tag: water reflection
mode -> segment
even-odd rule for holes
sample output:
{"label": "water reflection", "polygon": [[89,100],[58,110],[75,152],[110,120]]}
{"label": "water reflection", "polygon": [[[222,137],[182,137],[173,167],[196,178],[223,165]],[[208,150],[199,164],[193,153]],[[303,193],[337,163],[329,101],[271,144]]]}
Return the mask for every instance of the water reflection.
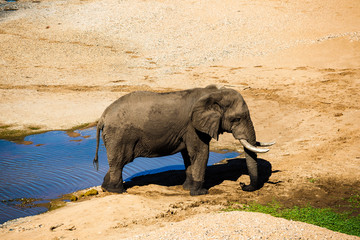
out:
{"label": "water reflection", "polygon": [[[101,184],[104,176],[108,169],[108,165],[106,155],[105,148],[102,143],[99,149],[99,160],[100,166],[98,172],[93,168],[92,161],[94,156],[96,144],[96,139],[95,128],[78,131],[74,134],[68,134],[63,131],[54,131],[26,137],[24,141],[30,141],[34,144],[28,145],[22,145],[3,140],[0,140],[0,214],[0,223],[16,218],[40,213],[46,211],[45,207],[22,208],[18,206],[21,201],[14,201],[22,198],[43,200],[56,198],[62,195]],[[139,158],[124,167],[124,179],[127,181],[136,176],[172,170],[179,170],[184,169],[183,162],[180,154],[155,159],[145,158]],[[223,154],[217,153],[210,153],[209,166],[225,158],[231,158],[237,156],[236,152]]]}

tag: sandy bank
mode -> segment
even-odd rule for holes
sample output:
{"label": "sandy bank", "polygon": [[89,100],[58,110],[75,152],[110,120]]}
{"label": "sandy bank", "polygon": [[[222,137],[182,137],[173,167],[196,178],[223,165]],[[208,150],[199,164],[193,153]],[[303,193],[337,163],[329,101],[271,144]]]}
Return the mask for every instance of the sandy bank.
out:
{"label": "sandy bank", "polygon": [[[210,196],[192,197],[178,185],[167,187],[155,184],[131,187],[125,195],[109,195],[102,193],[99,197],[79,203],[71,203],[59,210],[17,221],[0,230],[0,239],[107,239],[123,237],[137,238],[136,235],[149,233],[148,238],[155,239],[157,235],[148,231],[158,230],[160,235],[176,239],[175,229],[186,235],[189,230],[183,230],[186,225],[204,224],[198,239],[206,239],[209,235],[236,239],[240,236],[269,236],[274,239],[282,236],[289,237],[350,239],[354,238],[304,224],[276,219],[259,214],[229,213],[214,214],[230,200],[244,204],[254,200],[265,203],[275,199],[287,205],[310,204],[320,207],[333,206],[346,203],[346,199],[360,192],[359,112],[360,66],[360,4],[351,0],[311,1],[237,1],[233,0],[200,2],[188,1],[129,1],[91,0],[87,1],[18,1],[28,5],[0,17],[0,117],[1,131],[24,129],[35,131],[70,128],[77,125],[96,121],[106,106],[122,95],[135,90],[164,91],[216,84],[228,86],[240,91],[248,103],[259,140],[276,140],[278,145],[262,157],[271,163],[274,171],[269,182],[261,189],[253,193],[241,192],[239,182],[248,182],[248,176],[242,176],[235,180],[225,180],[210,188]],[[236,143],[228,134],[212,145],[221,148],[237,148]],[[264,224],[274,224],[275,234]],[[204,219],[215,220],[210,228]],[[224,223],[230,219],[238,219],[230,224]],[[218,218],[225,219],[220,224]],[[255,228],[249,229],[247,223]]]}

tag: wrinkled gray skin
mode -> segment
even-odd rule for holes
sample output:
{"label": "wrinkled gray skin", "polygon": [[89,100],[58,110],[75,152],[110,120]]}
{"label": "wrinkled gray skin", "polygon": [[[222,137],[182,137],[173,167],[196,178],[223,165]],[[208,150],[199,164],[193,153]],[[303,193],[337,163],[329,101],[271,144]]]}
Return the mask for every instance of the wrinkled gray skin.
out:
{"label": "wrinkled gray skin", "polygon": [[[183,189],[190,190],[190,195],[201,195],[209,192],[203,187],[204,177],[209,155],[209,145],[211,138],[218,139],[219,134],[225,132],[232,133],[235,139],[245,139],[252,145],[256,145],[255,131],[250,117],[249,110],[242,96],[235,90],[223,88],[219,89],[214,86],[209,86],[205,88],[199,88],[167,93],[135,92],[123,96],[110,105],[104,112],[97,125],[97,146],[94,164],[98,167],[98,155],[99,135],[101,129],[104,143],[106,148],[109,165],[109,169],[103,181],[102,188],[107,191],[120,193],[124,192],[122,172],[124,165],[131,162],[138,157],[159,157],[181,152],[186,170],[186,179],[183,185]],[[246,161],[251,181],[249,185],[242,184],[243,191],[253,191],[258,189],[258,179],[257,154],[245,148]]]}

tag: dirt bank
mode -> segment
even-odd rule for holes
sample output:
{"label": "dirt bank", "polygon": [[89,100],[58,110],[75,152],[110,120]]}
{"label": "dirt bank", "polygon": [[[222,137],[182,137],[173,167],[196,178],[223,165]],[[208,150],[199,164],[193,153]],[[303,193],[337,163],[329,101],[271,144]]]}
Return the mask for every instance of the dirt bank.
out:
{"label": "dirt bank", "polygon": [[[259,141],[277,140],[277,144],[270,152],[261,156],[264,162],[270,164],[272,172],[269,180],[259,192],[247,193],[240,190],[238,182],[248,182],[248,176],[243,174],[242,160],[231,161],[219,169],[210,169],[207,185],[211,191],[208,196],[191,197],[180,187],[182,172],[170,173],[179,176],[167,185],[168,175],[149,176],[130,186],[125,195],[110,195],[103,193],[98,197],[45,214],[18,221],[0,230],[0,238],[8,239],[49,238],[109,239],[119,237],[130,237],[160,228],[161,233],[177,226],[183,226],[187,223],[175,223],[194,216],[191,221],[201,222],[205,213],[215,212],[232,200],[243,204],[255,200],[262,203],[277,200],[288,206],[308,204],[321,207],[333,207],[346,210],[349,197],[360,194],[360,110],[360,4],[351,0],[311,1],[234,1],[121,1],[99,0],[79,1],[20,1],[16,3],[19,10],[0,12],[0,121],[2,133],[18,130],[37,131],[68,128],[97,120],[106,106],[122,95],[135,90],[167,91],[216,84],[228,86],[240,91],[248,103]],[[228,135],[223,135],[219,141],[212,144],[212,148],[239,149],[237,143]],[[301,229],[318,234],[325,230],[302,224]],[[249,217],[238,213],[231,216],[243,223]],[[313,238],[305,233],[295,232],[287,236]],[[250,216],[255,219],[263,217],[256,214]],[[277,222],[272,217],[266,222]],[[99,164],[107,164],[103,158]],[[230,169],[239,169],[234,174]],[[334,235],[337,239],[346,237]]]}

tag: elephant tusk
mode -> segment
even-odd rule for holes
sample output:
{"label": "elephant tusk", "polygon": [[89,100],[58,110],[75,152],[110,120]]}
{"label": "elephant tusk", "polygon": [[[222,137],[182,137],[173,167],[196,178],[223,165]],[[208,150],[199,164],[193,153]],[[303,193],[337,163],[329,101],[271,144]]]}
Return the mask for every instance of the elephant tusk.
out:
{"label": "elephant tusk", "polygon": [[247,149],[253,152],[258,153],[265,153],[269,151],[269,149],[261,149],[254,146],[249,143],[248,141],[244,139],[240,139],[240,143]]}
{"label": "elephant tusk", "polygon": [[256,142],[256,146],[263,147],[268,147],[273,145],[277,142]]}

